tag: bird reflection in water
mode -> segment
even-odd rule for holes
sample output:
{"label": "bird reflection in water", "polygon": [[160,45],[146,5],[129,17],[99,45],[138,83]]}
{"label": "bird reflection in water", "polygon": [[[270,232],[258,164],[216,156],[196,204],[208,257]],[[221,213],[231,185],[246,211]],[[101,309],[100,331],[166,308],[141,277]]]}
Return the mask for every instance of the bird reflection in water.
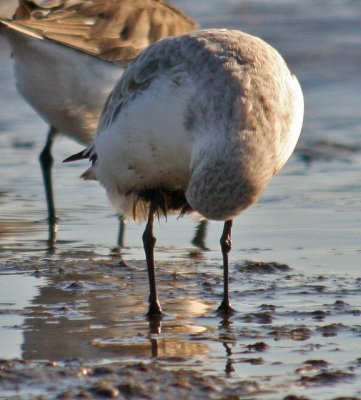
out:
{"label": "bird reflection in water", "polygon": [[[209,345],[206,341],[202,342],[194,340],[193,334],[206,332],[212,328],[196,324],[198,319],[210,311],[211,306],[199,299],[189,298],[178,299],[167,303],[169,313],[163,320],[152,318],[148,320],[144,318],[145,306],[142,296],[142,290],[134,290],[134,286],[146,285],[146,275],[142,278],[145,282],[140,282],[138,270],[117,269],[117,276],[101,274],[92,269],[81,272],[82,266],[75,265],[72,271],[66,265],[62,273],[56,272],[49,273],[47,285],[41,288],[38,295],[33,301],[31,306],[23,311],[26,316],[23,335],[22,356],[25,360],[41,359],[54,361],[72,359],[88,360],[133,358],[146,359],[155,357],[170,358],[203,355],[209,352]],[[171,281],[165,284],[164,291],[169,292],[175,284]]]}
{"label": "bird reflection in water", "polygon": [[219,335],[219,339],[222,343],[223,347],[225,348],[226,354],[225,373],[228,378],[234,371],[232,355],[232,346],[236,344],[236,338],[231,327],[232,323],[228,314],[222,314],[220,323],[219,328],[220,333]]}

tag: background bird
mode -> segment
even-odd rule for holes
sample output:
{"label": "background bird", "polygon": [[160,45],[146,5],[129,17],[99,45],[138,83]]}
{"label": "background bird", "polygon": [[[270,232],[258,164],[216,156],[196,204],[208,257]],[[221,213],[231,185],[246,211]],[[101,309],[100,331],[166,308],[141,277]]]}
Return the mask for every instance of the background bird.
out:
{"label": "background bird", "polygon": [[[57,220],[53,193],[52,176],[52,148],[55,137],[61,133],[85,145],[90,143],[96,131],[98,120],[105,100],[126,67],[133,58],[150,44],[165,36],[181,34],[195,29],[198,24],[184,13],[171,5],[160,0],[52,0],[41,5],[32,0],[19,0],[19,5],[12,19],[0,18],[0,33],[4,35],[11,47],[14,59],[17,90],[50,126],[45,145],[40,155],[40,160],[47,202],[49,227],[49,243],[52,247],[56,240]],[[122,224],[119,239],[121,241]]]}
{"label": "background bird", "polygon": [[112,204],[119,214],[136,221],[147,221],[143,238],[148,270],[150,290],[148,316],[159,315],[162,311],[157,296],[154,265],[154,248],[156,240],[153,235],[153,224],[155,216],[196,212],[208,219],[225,221],[221,240],[224,274],[223,300],[218,310],[228,313],[232,310],[229,298],[228,287],[229,274],[228,255],[231,249],[231,234],[232,220],[259,199],[271,179],[284,165],[294,150],[302,127],[304,105],[302,91],[298,82],[278,52],[260,39],[238,31],[213,29],[197,31],[177,37],[162,39],[142,52],[127,69],[107,100],[101,116],[95,141],[85,150],[64,161],[71,161],[88,157],[93,165],[82,175],[86,179],[97,179],[105,188]]}

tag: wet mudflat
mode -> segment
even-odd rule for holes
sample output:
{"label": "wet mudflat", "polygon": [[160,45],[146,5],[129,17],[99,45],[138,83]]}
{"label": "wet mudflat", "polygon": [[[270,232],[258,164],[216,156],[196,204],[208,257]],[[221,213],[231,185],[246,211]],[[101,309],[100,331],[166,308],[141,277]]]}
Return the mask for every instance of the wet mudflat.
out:
{"label": "wet mudflat", "polygon": [[[0,360],[0,381],[2,398],[175,398],[260,398],[264,399],[287,398],[361,398],[361,356],[357,350],[361,332],[361,279],[346,275],[332,276],[303,273],[285,264],[244,261],[233,264],[231,287],[235,314],[227,318],[217,315],[216,308],[221,296],[221,272],[217,264],[196,260],[158,263],[157,272],[158,284],[165,315],[162,320],[149,320],[144,316],[147,309],[147,276],[144,263],[130,260],[125,267],[113,257],[75,253],[39,259],[30,255],[25,264],[23,260],[2,261],[2,278],[26,275],[37,292],[28,304],[20,308],[14,303],[1,302],[0,321],[8,320],[6,326],[2,325],[2,334],[12,336],[9,345],[20,331],[22,337],[18,356]],[[12,291],[17,291],[18,283],[14,279]]]}
{"label": "wet mudflat", "polygon": [[45,139],[46,125],[18,95],[14,86],[12,61],[4,41],[0,43],[0,264],[0,399],[115,398],[280,399],[361,399],[361,273],[360,172],[361,168],[359,91],[360,85],[360,56],[359,1],[258,1],[198,1],[179,0],[173,3],[198,19],[202,26],[231,27],[259,35],[279,49],[299,78],[305,94],[306,108],[304,129],[295,153],[284,169],[273,180],[260,202],[235,221],[231,259],[231,297],[236,313],[227,319],[216,314],[222,291],[221,257],[218,243],[222,228],[221,224],[210,222],[205,237],[205,251],[191,245],[197,222],[190,219],[169,218],[156,224],[156,271],[160,297],[165,314],[161,322],[146,319],[148,285],[141,239],[143,226],[128,225],[121,255],[113,250],[117,234],[117,221],[106,200],[103,190],[94,182],[83,182],[78,178],[86,167],[83,163],[65,166],[60,161],[80,150],[80,145],[60,137],[55,146],[54,183],[59,215],[58,243],[53,253],[48,252],[45,204],[38,158]]}

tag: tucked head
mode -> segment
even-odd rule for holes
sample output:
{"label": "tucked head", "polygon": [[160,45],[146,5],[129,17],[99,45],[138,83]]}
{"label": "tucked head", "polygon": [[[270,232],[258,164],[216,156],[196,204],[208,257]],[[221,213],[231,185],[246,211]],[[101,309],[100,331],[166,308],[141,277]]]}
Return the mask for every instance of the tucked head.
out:
{"label": "tucked head", "polygon": [[162,40],[151,46],[140,55],[126,71],[108,99],[101,118],[93,152],[97,152],[98,160],[92,170],[106,189],[112,202],[120,213],[133,217],[147,214],[133,211],[143,201],[141,209],[147,211],[147,201],[142,194],[144,190],[183,191],[190,210],[195,210],[207,218],[224,220],[232,218],[258,199],[272,177],[284,164],[294,149],[301,128],[303,112],[302,92],[297,81],[278,52],[261,40],[238,31],[220,30],[205,30]]}
{"label": "tucked head", "polygon": [[196,211],[208,219],[225,220],[221,243],[224,265],[224,294],[219,310],[227,313],[232,310],[228,294],[228,254],[231,249],[231,235],[232,219],[257,200],[273,176],[285,163],[293,151],[300,133],[303,115],[303,99],[300,86],[277,51],[261,40],[238,31],[220,30],[203,30],[177,37],[163,39],[148,48],[128,67],[105,104],[94,144],[82,154],[93,159],[93,166],[85,173],[84,177],[96,177],[105,188],[113,205],[119,213],[131,219],[148,219],[143,238],[150,283],[149,315],[160,314],[161,308],[157,298],[154,270],[154,249],[153,222],[156,214],[174,212],[184,213]]}

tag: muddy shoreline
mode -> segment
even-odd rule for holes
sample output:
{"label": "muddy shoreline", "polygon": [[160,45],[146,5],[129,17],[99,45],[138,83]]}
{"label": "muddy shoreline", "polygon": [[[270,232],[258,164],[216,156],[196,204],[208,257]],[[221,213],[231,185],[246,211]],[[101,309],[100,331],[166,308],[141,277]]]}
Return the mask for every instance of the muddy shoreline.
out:
{"label": "muddy shoreline", "polygon": [[[44,257],[32,256],[25,260],[17,259],[1,262],[2,279],[11,276],[31,277],[41,281],[38,293],[27,307],[20,309],[11,304],[1,304],[0,317],[23,317],[23,324],[2,326],[5,331],[22,331],[22,359],[0,359],[0,399],[74,399],[78,398],[157,399],[185,398],[190,399],[323,399],[358,399],[355,388],[361,375],[361,356],[348,346],[360,336],[359,319],[361,308],[356,305],[361,281],[346,277],[306,276],[286,264],[245,261],[232,266],[232,296],[238,312],[228,318],[220,318],[215,311],[221,294],[221,272],[218,266],[202,261],[158,262],[157,277],[166,314],[162,320],[149,321],[146,317],[147,276],[144,261],[128,261],[127,266],[121,265],[117,257],[101,258],[91,254],[70,254]],[[348,302],[339,297],[347,289]],[[235,284],[238,280],[246,286],[238,290]],[[308,300],[301,308],[302,299]],[[345,396],[340,396],[346,387]]]}

